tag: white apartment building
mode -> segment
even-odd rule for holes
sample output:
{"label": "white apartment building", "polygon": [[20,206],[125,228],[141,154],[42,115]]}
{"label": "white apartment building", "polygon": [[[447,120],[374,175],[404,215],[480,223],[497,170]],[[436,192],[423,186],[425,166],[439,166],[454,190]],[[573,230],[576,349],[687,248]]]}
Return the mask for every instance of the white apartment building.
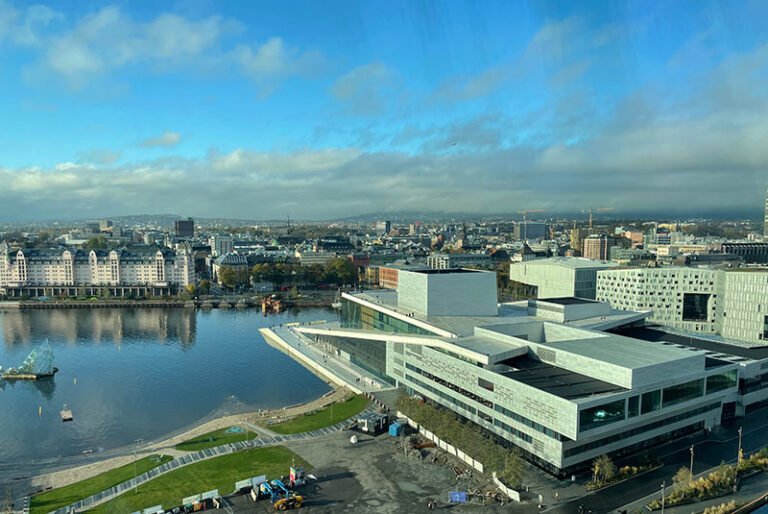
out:
{"label": "white apartment building", "polygon": [[88,286],[91,295],[94,288],[108,288],[111,294],[122,296],[129,294],[167,294],[194,282],[194,265],[190,251],[184,248],[176,251],[166,248],[147,246],[124,247],[119,249],[86,251],[72,248],[52,249],[20,249],[13,251],[3,241],[0,245],[0,291],[10,296],[74,296],[79,294],[78,288]]}

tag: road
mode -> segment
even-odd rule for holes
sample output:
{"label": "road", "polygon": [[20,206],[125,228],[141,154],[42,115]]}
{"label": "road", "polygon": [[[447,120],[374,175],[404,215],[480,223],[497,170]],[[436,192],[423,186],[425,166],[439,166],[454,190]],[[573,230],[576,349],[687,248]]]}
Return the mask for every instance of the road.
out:
{"label": "road", "polygon": [[[738,449],[738,425],[729,427],[722,427],[709,434],[701,433],[672,442],[657,449],[659,459],[664,463],[662,467],[639,477],[605,489],[547,510],[552,513],[565,514],[577,513],[579,505],[583,505],[586,513],[591,510],[594,514],[614,512],[631,504],[637,500],[656,493],[660,496],[660,488],[663,481],[671,485],[674,474],[682,467],[690,467],[690,446],[694,444],[694,473],[698,474],[717,466],[723,461],[735,463]],[[768,445],[768,409],[764,408],[749,414],[745,419],[738,420],[743,427],[742,447],[746,455]],[[631,514],[634,510],[627,510]]]}

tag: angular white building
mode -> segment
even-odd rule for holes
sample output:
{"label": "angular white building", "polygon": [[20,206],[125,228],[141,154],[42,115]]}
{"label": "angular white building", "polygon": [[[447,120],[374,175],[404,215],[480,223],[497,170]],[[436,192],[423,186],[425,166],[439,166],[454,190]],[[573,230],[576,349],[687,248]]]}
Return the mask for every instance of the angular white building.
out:
{"label": "angular white building", "polygon": [[510,264],[510,281],[514,281],[528,286],[535,287],[537,292],[535,297],[543,299],[548,298],[571,297],[591,299],[596,299],[597,273],[600,270],[618,267],[617,263],[572,257],[556,257],[554,258],[534,260]]}

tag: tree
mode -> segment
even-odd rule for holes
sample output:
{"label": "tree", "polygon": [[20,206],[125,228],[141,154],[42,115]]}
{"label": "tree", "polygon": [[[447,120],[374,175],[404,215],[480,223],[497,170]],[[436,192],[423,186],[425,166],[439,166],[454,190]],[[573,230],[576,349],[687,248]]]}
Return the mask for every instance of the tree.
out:
{"label": "tree", "polygon": [[604,483],[609,481],[614,478],[616,471],[615,465],[610,457],[606,455],[602,455],[593,461],[592,469],[593,473],[593,482],[598,483]]}
{"label": "tree", "polygon": [[230,289],[234,288],[237,282],[237,275],[233,267],[227,266],[221,266],[218,271],[218,278],[220,283],[226,287]]}
{"label": "tree", "polygon": [[515,487],[520,484],[523,474],[523,463],[518,451],[514,450],[510,450],[507,454],[504,463],[503,471],[499,474],[505,484],[511,487]]}
{"label": "tree", "polygon": [[106,249],[108,246],[108,241],[103,236],[99,236],[90,239],[86,242],[85,247],[88,250],[95,250]]}
{"label": "tree", "polygon": [[340,286],[346,284],[353,284],[357,282],[357,272],[351,261],[342,257],[337,257],[330,260],[325,267],[324,280],[326,283],[335,284]]}
{"label": "tree", "polygon": [[673,477],[673,483],[675,492],[679,494],[683,495],[686,490],[690,488],[692,480],[692,475],[690,469],[687,467],[681,467],[678,471]]}

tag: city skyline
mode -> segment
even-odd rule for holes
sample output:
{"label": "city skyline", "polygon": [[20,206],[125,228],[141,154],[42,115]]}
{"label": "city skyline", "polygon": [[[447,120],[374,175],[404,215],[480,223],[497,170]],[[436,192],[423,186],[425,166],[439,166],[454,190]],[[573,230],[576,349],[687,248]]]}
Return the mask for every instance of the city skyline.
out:
{"label": "city skyline", "polygon": [[566,3],[515,4],[501,3],[299,3],[288,9],[277,4],[191,2],[162,7],[127,2],[35,5],[0,0],[0,53],[4,58],[1,109],[7,122],[0,131],[0,220],[101,217],[163,211],[201,217],[334,219],[370,212],[424,211],[489,214],[535,208],[555,212],[577,212],[590,207],[613,207],[616,213],[708,214],[727,213],[760,217],[768,178],[768,151],[762,143],[768,130],[768,97],[762,87],[768,71],[768,7],[756,2],[726,7],[716,3],[640,4],[604,3],[586,13]]}

